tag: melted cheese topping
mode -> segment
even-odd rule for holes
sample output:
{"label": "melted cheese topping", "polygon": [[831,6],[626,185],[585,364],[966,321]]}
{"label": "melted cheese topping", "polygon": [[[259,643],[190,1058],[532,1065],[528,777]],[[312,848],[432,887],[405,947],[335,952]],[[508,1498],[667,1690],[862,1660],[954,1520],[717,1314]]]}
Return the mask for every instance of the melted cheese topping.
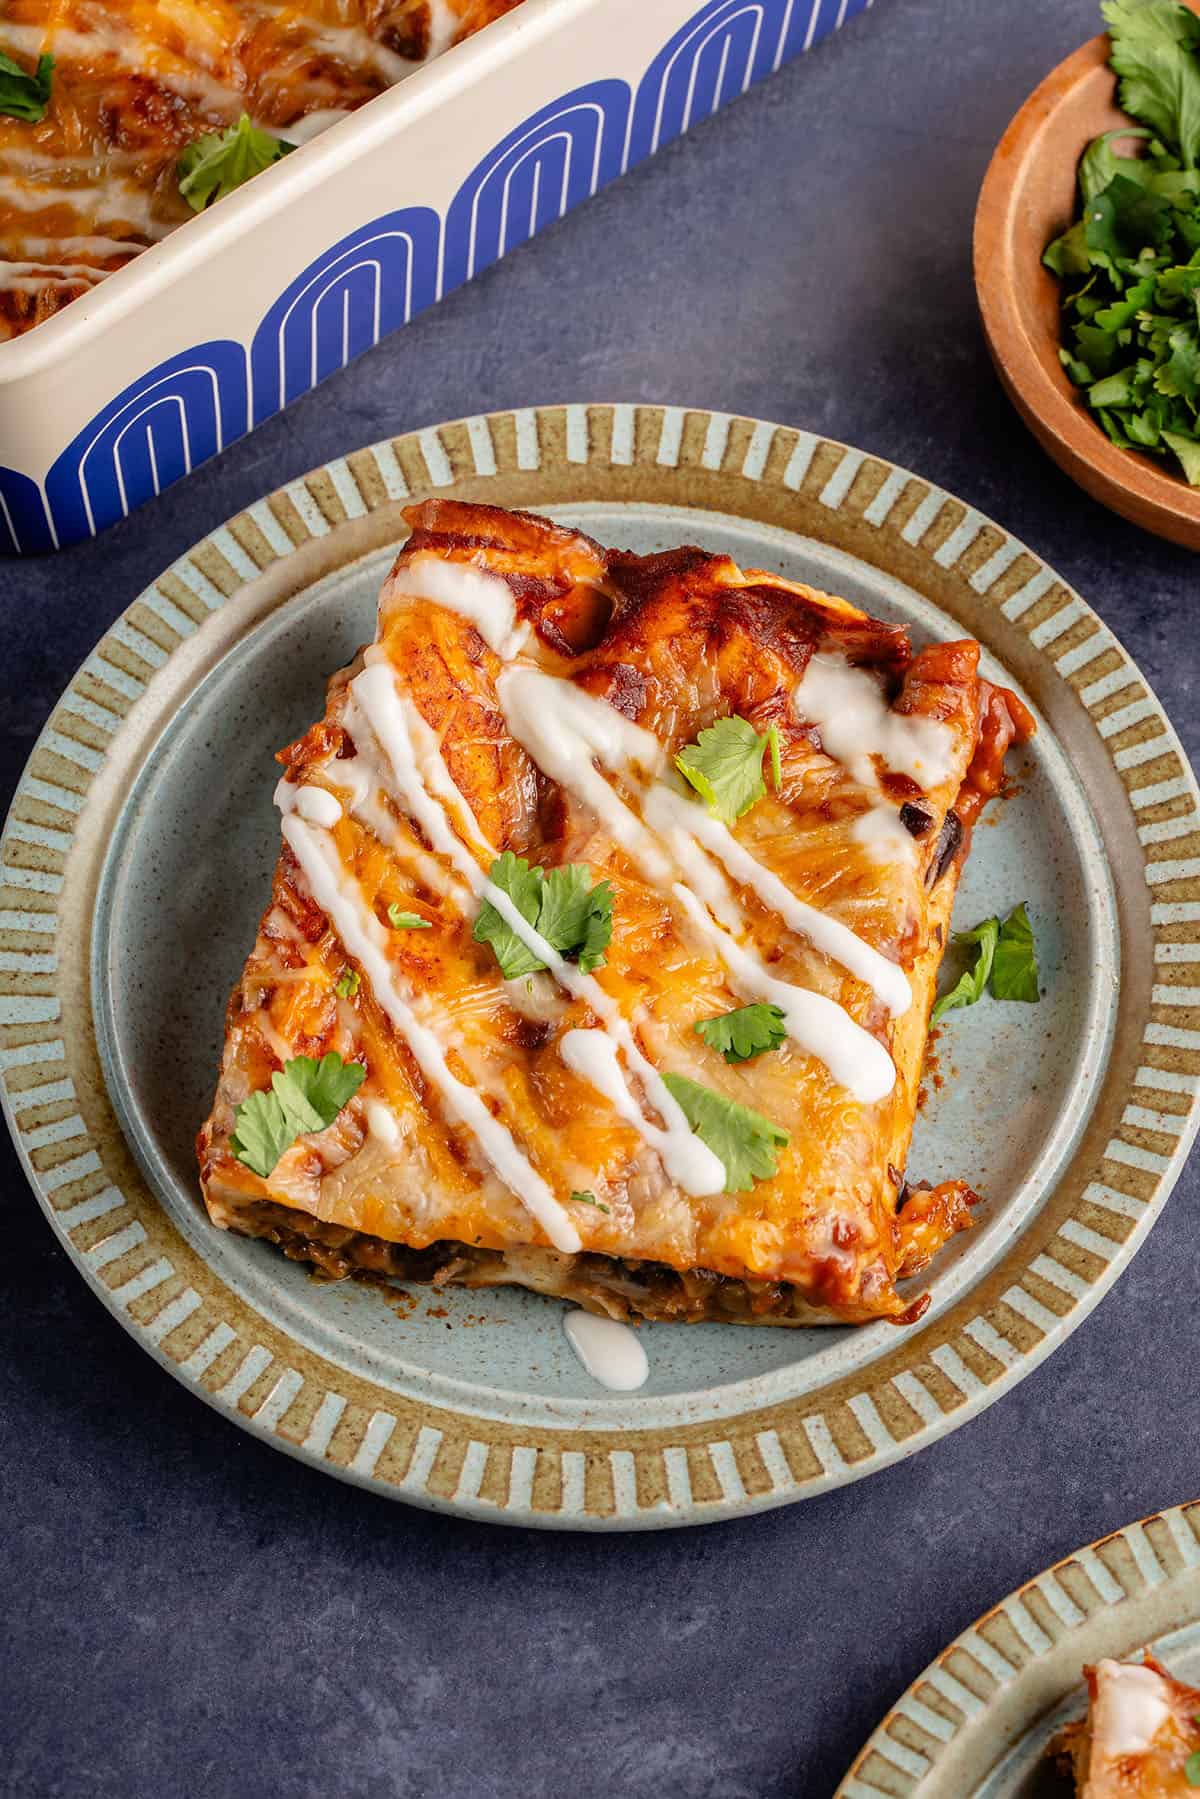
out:
{"label": "melted cheese topping", "polygon": [[[848,1318],[900,1313],[902,1300],[886,1283],[903,1261],[884,1158],[903,1164],[921,1022],[893,1031],[887,1017],[926,997],[953,881],[931,902],[919,882],[876,872],[854,833],[857,782],[794,728],[784,730],[781,786],[729,829],[675,780],[669,753],[712,714],[739,705],[712,659],[679,652],[681,603],[668,568],[661,602],[646,572],[542,522],[434,501],[408,515],[415,529],[455,547],[403,556],[381,602],[380,639],[331,688],[327,715],[291,750],[279,797],[288,849],[231,1024],[205,1179],[235,1210],[257,1204],[264,1190],[227,1150],[233,1107],[268,1081],[277,1055],[323,1045],[365,1061],[367,1086],[328,1129],[288,1153],[266,1196],[334,1226],[410,1247],[465,1245],[467,1278],[503,1278],[509,1263],[533,1285],[568,1271],[519,1259],[548,1243],[642,1264],[654,1306],[694,1314],[708,1290],[669,1287],[669,1271],[779,1283]],[[583,864],[613,885],[614,934],[604,964],[587,975],[541,935],[489,875],[499,845],[539,862]],[[726,1192],[722,1161],[692,1132],[663,1079],[669,1071],[758,1110],[792,1136],[750,1200]],[[914,668],[905,701],[953,721],[958,776],[965,775],[979,721],[973,662],[933,649]],[[745,1069],[725,1067],[696,1034],[696,1021],[756,999],[779,1007],[791,1040]],[[488,903],[543,968],[527,982],[506,981],[497,957],[471,940],[480,904]],[[756,617],[745,638],[758,691],[785,695],[800,663],[776,653]],[[574,581],[619,607],[611,638],[617,660],[582,649],[575,667],[558,649],[598,615]],[[696,576],[696,618],[722,619],[729,574]],[[394,903],[419,909],[430,931],[387,929]],[[875,656],[905,666],[899,635],[878,627]],[[546,638],[523,632],[523,617],[544,611]],[[363,976],[352,995],[338,996],[349,961]],[[743,1301],[755,1315],[777,1295],[755,1292]],[[592,1191],[598,1204],[587,1212],[567,1195]],[[896,1079],[888,1044],[907,1072],[889,1104]]]}
{"label": "melted cheese topping", "polygon": [[[527,633],[516,626],[512,591],[499,576],[463,563],[419,553],[388,579],[381,604],[382,615],[397,597],[419,597],[447,607],[472,624],[507,665],[496,685],[508,729],[546,775],[580,799],[655,881],[669,881],[674,871],[664,837],[728,920],[734,909],[727,885],[705,850],[819,949],[867,983],[895,1016],[906,1010],[912,998],[904,972],[837,920],[795,898],[775,873],[753,859],[729,830],[689,797],[653,778],[666,759],[656,739],[604,701],[524,660],[512,663]],[[593,1085],[660,1155],[670,1179],[696,1197],[722,1191],[725,1173],[717,1157],[693,1136],[679,1107],[601,984],[560,957],[488,878],[446,817],[445,800],[462,826],[469,809],[449,776],[430,728],[411,702],[399,696],[385,650],[375,644],[350,689],[389,762],[400,803],[481,900],[485,898],[568,992],[587,1001],[605,1028],[566,1033],[559,1048],[566,1064]],[[670,883],[682,909],[718,950],[739,992],[780,1006],[789,1034],[859,1100],[870,1104],[890,1093],[896,1075],[888,1052],[834,1001],[771,977],[752,945],[741,944],[711,919],[703,903],[684,883]],[[621,799],[596,763],[612,770],[637,771],[642,783],[643,817]],[[665,1130],[648,1118],[633,1093],[618,1050],[665,1122]],[[476,849],[492,854],[470,817],[467,829]]]}
{"label": "melted cheese topping", "polygon": [[[400,694],[385,649],[373,644],[349,689],[357,756],[331,765],[352,792],[352,808],[384,811],[371,789],[378,778],[476,900],[489,902],[566,993],[587,1003],[601,1027],[569,1029],[558,1044],[563,1063],[600,1093],[658,1154],[669,1180],[694,1197],[717,1194],[725,1188],[725,1166],[690,1130],[685,1116],[614,1001],[598,981],[563,958],[483,871],[495,855],[443,761],[436,736],[411,701]],[[723,875],[704,852],[775,908],[787,924],[870,985],[895,1014],[911,1000],[904,973],[841,923],[799,900],[695,801],[654,778],[666,760],[658,740],[603,701],[527,662],[508,662],[496,686],[508,728],[548,776],[579,797],[656,880],[672,873],[671,847],[726,919],[738,912]],[[284,782],[276,793],[289,841],[319,902],[358,961],[387,984],[381,1002],[458,1118],[470,1123],[488,1163],[542,1224],[557,1248],[578,1236],[567,1214],[481,1102],[464,1108],[462,1084],[450,1072],[436,1035],[397,990],[378,927],[332,850],[295,826],[298,819],[329,832],[343,815],[339,800],[324,787]],[[890,1093],[896,1075],[888,1052],[836,1002],[771,976],[752,944],[740,942],[712,918],[705,903],[682,881],[670,887],[684,914],[718,951],[736,989],[747,998],[779,1005],[789,1035],[864,1104]],[[498,655],[516,656],[528,632],[516,626],[511,588],[488,570],[418,554],[387,582],[381,612],[400,596],[432,600],[468,620]],[[618,795],[596,762],[611,770],[637,771],[643,807],[641,819]],[[359,769],[365,725],[384,759]],[[631,1085],[635,1076],[663,1123],[649,1117]]]}
{"label": "melted cheese topping", "polygon": [[579,1234],[549,1187],[515,1143],[509,1131],[491,1114],[478,1092],[458,1079],[448,1067],[444,1050],[433,1030],[419,1020],[409,997],[401,993],[398,978],[386,952],[384,934],[365,905],[356,884],[347,877],[336,855],[294,814],[283,819],[283,835],[301,867],[314,899],[331,921],[345,947],[366,973],[376,1000],[408,1046],[426,1078],[438,1092],[450,1116],[470,1130],[496,1175],[518,1196],[545,1231],[554,1247],[564,1253],[577,1253],[582,1246]]}

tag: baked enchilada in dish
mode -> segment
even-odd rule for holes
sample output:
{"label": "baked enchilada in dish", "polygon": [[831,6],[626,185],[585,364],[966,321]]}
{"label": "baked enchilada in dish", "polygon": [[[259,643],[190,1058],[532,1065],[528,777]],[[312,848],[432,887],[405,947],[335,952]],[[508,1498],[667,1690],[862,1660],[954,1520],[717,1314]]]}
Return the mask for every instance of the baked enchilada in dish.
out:
{"label": "baked enchilada in dish", "polygon": [[218,1095],[197,1142],[205,1200],[213,1223],[265,1239],[335,1275],[361,1273],[480,1287],[516,1283],[612,1316],[792,1325],[914,1318],[926,1303],[899,1290],[970,1217],[967,1185],[910,1186],[904,1178],[931,1005],[958,879],[981,808],[1002,783],[1005,749],[1034,728],[1019,700],[982,679],[974,641],[911,646],[906,633],[841,600],[692,547],[646,556],[608,550],[543,518],[433,500],[407,510],[411,533],[381,592],[376,639],[330,683],[325,718],[280,754],[283,849],[257,939],[230,1004]]}
{"label": "baked enchilada in dish", "polygon": [[1149,1655],[1141,1664],[1106,1660],[1085,1670],[1090,1700],[1088,1718],[1065,1727],[1056,1740],[1053,1751],[1074,1778],[1077,1799],[1182,1799],[1200,1789],[1200,1692],[1176,1680]]}
{"label": "baked enchilada in dish", "polygon": [[520,0],[6,0],[0,11],[0,341],[47,319],[267,163],[398,82],[418,66],[517,6]]}

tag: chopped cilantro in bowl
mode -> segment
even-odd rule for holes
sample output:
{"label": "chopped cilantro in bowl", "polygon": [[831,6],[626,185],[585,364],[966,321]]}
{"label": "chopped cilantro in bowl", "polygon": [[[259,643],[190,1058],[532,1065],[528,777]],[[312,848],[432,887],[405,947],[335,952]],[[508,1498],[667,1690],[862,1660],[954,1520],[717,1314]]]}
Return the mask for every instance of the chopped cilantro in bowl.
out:
{"label": "chopped cilantro in bowl", "polygon": [[1063,367],[1114,444],[1164,459],[1194,487],[1200,485],[1200,18],[1177,0],[1101,0],[1112,43],[1110,62],[1119,79],[1119,101],[1136,123],[1105,133],[1090,144],[1079,167],[1080,217],[1045,249],[1043,261],[1063,281]]}

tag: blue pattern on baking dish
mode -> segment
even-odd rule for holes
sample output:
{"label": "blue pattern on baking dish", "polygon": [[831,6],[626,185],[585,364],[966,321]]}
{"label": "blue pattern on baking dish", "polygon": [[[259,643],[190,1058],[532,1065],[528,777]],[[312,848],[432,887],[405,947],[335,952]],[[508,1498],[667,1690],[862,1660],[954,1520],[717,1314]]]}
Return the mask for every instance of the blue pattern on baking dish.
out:
{"label": "blue pattern on baking dish", "polygon": [[873,0],[710,0],[664,44],[633,92],[624,80],[595,80],[540,109],[496,144],[463,181],[443,219],[427,206],[385,214],[337,242],[290,283],[265,313],[249,348],[230,340],[208,342],[157,365],[112,400],[56,459],[41,491],[26,475],[0,467],[0,549],[23,554],[80,540],[116,521],[491,263],[868,6]]}
{"label": "blue pattern on baking dish", "polygon": [[254,424],[260,423],[436,300],[441,219],[428,207],[415,207],[388,213],[344,237],[292,281],[266,313],[250,347]]}

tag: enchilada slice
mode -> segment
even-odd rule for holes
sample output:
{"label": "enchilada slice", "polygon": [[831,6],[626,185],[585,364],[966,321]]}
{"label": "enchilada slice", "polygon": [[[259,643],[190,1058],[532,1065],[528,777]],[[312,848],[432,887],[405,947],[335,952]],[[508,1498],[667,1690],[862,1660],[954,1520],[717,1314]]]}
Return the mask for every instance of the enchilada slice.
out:
{"label": "enchilada slice", "polygon": [[1105,1660],[1084,1670],[1089,1690],[1089,1716],[1061,1731],[1052,1748],[1074,1776],[1078,1799],[1183,1799],[1200,1788],[1200,1692],[1175,1679],[1149,1655],[1140,1664]]}
{"label": "enchilada slice", "polygon": [[197,1142],[205,1200],[213,1223],[267,1239],[331,1272],[536,1288],[610,1315],[794,1324],[914,1317],[922,1307],[898,1291],[969,1218],[965,1183],[910,1189],[903,1178],[933,992],[972,823],[1001,780],[1005,749],[1033,727],[1020,703],[981,679],[973,641],[912,648],[905,633],[838,599],[690,547],[648,557],[614,551],[532,515],[436,500],[407,511],[411,534],[382,591],[376,640],[331,681],[325,718],[280,755],[283,846],[270,903],[230,1007],[218,1095]]}

